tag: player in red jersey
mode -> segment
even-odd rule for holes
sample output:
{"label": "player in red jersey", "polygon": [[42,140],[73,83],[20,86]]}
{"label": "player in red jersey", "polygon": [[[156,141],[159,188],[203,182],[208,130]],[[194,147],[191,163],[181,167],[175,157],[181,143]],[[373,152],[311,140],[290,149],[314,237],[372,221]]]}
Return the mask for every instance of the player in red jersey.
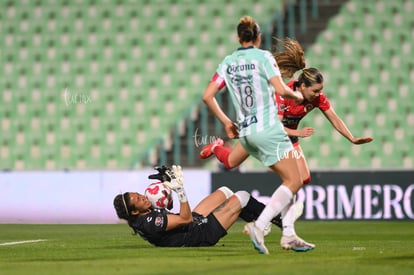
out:
{"label": "player in red jersey", "polygon": [[278,106],[278,115],[284,126],[287,133],[293,144],[296,151],[297,161],[304,185],[310,182],[310,172],[305,158],[299,142],[299,137],[306,137],[310,136],[315,132],[315,128],[307,127],[298,130],[299,121],[315,108],[319,108],[332,125],[338,132],[352,143],[357,145],[367,143],[373,140],[371,137],[354,137],[341,118],[336,113],[323,91],[323,77],[319,70],[312,68],[303,69],[297,80],[290,81],[287,85],[295,91],[301,92],[304,98],[303,102],[298,104],[288,99],[284,99],[276,94],[276,99]]}

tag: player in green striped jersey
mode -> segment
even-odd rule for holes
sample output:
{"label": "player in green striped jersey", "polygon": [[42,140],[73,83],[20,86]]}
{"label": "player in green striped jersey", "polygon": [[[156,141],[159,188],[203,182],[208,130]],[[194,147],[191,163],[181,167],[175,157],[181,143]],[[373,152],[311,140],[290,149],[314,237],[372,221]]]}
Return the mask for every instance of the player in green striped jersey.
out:
{"label": "player in green striped jersey", "polygon": [[[210,110],[222,123],[229,138],[239,138],[242,146],[248,153],[259,160],[280,176],[283,182],[274,192],[268,204],[256,221],[246,224],[244,231],[250,238],[256,250],[264,254],[269,253],[264,243],[264,230],[273,217],[281,213],[284,217],[292,215],[292,225],[294,218],[293,211],[289,211],[293,205],[293,197],[302,185],[299,170],[293,154],[293,147],[282,124],[277,118],[277,106],[274,95],[275,91],[285,98],[291,98],[298,102],[303,101],[303,96],[289,88],[283,81],[278,65],[270,52],[259,49],[261,41],[260,27],[251,16],[246,16],[241,18],[237,28],[238,37],[241,47],[223,60],[217,70],[217,78],[209,83],[203,95],[203,100]],[[222,110],[215,98],[223,83],[226,85],[237,113],[237,123],[233,122]],[[303,251],[311,250],[315,246],[302,240],[294,234],[291,241],[295,247],[303,247]]]}

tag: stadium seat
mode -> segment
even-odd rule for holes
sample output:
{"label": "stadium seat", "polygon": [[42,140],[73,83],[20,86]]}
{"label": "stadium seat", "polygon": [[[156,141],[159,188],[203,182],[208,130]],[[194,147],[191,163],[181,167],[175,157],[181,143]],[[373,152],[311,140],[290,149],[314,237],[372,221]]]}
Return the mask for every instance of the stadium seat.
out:
{"label": "stadium seat", "polygon": [[[241,15],[250,14],[262,24],[267,24],[277,9],[281,8],[283,1],[246,1],[241,5],[219,0],[170,1],[169,5],[161,5],[161,1],[143,1],[137,9],[137,2],[107,1],[98,4],[94,1],[20,1],[3,3],[2,26],[5,36],[2,52],[3,60],[0,69],[4,76],[0,81],[3,102],[11,101],[0,108],[1,133],[0,144],[4,153],[9,146],[8,158],[2,157],[2,163],[13,169],[129,169],[137,156],[153,149],[153,140],[170,135],[169,128],[184,117],[191,108],[199,105],[201,92],[222,57],[238,46],[233,35],[235,22]],[[413,135],[407,126],[414,110],[409,104],[413,98],[408,91],[414,81],[414,62],[412,58],[412,17],[413,5],[408,1],[362,1],[352,0],[347,2],[307,53],[308,64],[321,69],[326,77],[326,92],[335,104],[335,110],[348,122],[353,131],[360,133],[372,125],[372,133],[390,143],[399,136],[398,129],[403,129],[404,134]],[[303,144],[312,156],[312,162],[323,168],[337,167],[342,162],[334,160],[340,155],[344,162],[352,158],[343,147],[334,150],[336,143],[331,140],[333,129],[325,119],[315,115],[304,120],[308,125],[318,125],[317,131],[328,137],[322,141],[318,135],[308,139],[331,152],[322,160],[318,160],[319,151],[304,139]],[[65,89],[74,95],[90,96],[92,102],[66,102],[64,96]],[[379,153],[381,167],[403,165],[402,161],[393,161]],[[375,128],[377,122],[393,127],[388,137]],[[410,148],[402,147],[400,154],[413,155]],[[395,105],[405,112],[393,114]],[[109,138],[114,146],[105,149]],[[364,112],[364,117],[356,117],[358,112]],[[349,167],[355,167],[354,162],[348,161]],[[375,147],[381,153],[381,144]],[[406,118],[403,123],[397,116]],[[342,146],[349,146],[345,140]]]}
{"label": "stadium seat", "polygon": [[[337,113],[341,115],[351,130],[355,134],[371,133],[374,138],[373,143],[355,147],[360,149],[358,155],[346,153],[353,151],[342,150],[343,157],[349,160],[347,168],[358,167],[369,167],[373,168],[388,167],[400,167],[404,166],[402,154],[412,155],[414,151],[406,146],[399,146],[398,141],[401,137],[408,134],[406,121],[400,119],[411,112],[408,102],[413,101],[408,96],[406,89],[402,88],[403,97],[398,95],[399,86],[410,84],[409,73],[413,59],[408,55],[401,56],[401,45],[404,44],[404,50],[409,52],[411,48],[408,41],[410,36],[409,17],[410,6],[406,10],[407,1],[349,1],[332,21],[328,23],[328,28],[317,38],[317,42],[311,49],[318,49],[318,53],[312,50],[308,52],[307,58],[314,68],[319,66],[329,69],[327,87],[329,84],[329,98],[334,102]],[[342,46],[344,41],[352,44],[352,52],[358,53],[359,57],[348,57],[342,53]],[[335,87],[347,86],[346,95],[351,97],[349,101],[341,97],[342,93],[332,93],[331,91],[342,90]],[[333,59],[329,62],[322,60],[321,54],[334,53]],[[331,50],[323,49],[321,45],[327,43],[331,46]],[[334,161],[332,164],[324,163],[328,167],[335,167]],[[333,61],[340,65],[338,69],[334,67]],[[305,149],[313,150],[304,142]],[[318,169],[323,163],[318,159]],[[384,146],[390,151],[384,154]],[[406,163],[410,163],[407,157]],[[325,140],[328,144],[332,142]]]}

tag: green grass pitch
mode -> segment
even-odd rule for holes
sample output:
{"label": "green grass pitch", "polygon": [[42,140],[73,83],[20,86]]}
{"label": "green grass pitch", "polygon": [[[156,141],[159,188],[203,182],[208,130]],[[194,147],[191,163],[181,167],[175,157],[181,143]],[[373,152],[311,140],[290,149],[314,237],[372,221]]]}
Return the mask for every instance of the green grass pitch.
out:
{"label": "green grass pitch", "polygon": [[[274,226],[271,234],[265,239],[271,255],[260,255],[254,250],[247,237],[241,233],[244,222],[236,222],[227,235],[215,247],[193,248],[154,248],[137,236],[133,236],[131,231],[126,224],[108,225],[32,225],[18,224],[14,225],[0,224],[0,274],[182,274],[324,274],[373,274],[377,275],[400,274],[414,274],[414,222],[362,221],[323,222],[312,221],[297,221],[296,232],[305,239],[316,244],[315,250],[304,253],[280,250],[280,230]],[[45,240],[40,242],[22,243],[18,242],[32,240]]]}

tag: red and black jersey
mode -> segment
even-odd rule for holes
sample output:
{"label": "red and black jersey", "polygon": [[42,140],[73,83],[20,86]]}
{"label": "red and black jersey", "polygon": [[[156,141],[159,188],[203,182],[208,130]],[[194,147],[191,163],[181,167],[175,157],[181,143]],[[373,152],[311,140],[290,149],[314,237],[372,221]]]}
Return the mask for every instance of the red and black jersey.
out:
{"label": "red and black jersey", "polygon": [[[299,124],[300,120],[304,117],[311,111],[315,108],[319,108],[323,112],[327,111],[330,107],[330,103],[325,94],[321,91],[319,96],[310,102],[305,100],[301,103],[297,103],[292,99],[285,99],[276,93],[276,101],[278,105],[278,114],[283,116],[282,124],[286,127],[292,129],[297,129]],[[295,83],[298,82],[294,80],[286,84],[293,90],[297,89],[296,88]]]}

